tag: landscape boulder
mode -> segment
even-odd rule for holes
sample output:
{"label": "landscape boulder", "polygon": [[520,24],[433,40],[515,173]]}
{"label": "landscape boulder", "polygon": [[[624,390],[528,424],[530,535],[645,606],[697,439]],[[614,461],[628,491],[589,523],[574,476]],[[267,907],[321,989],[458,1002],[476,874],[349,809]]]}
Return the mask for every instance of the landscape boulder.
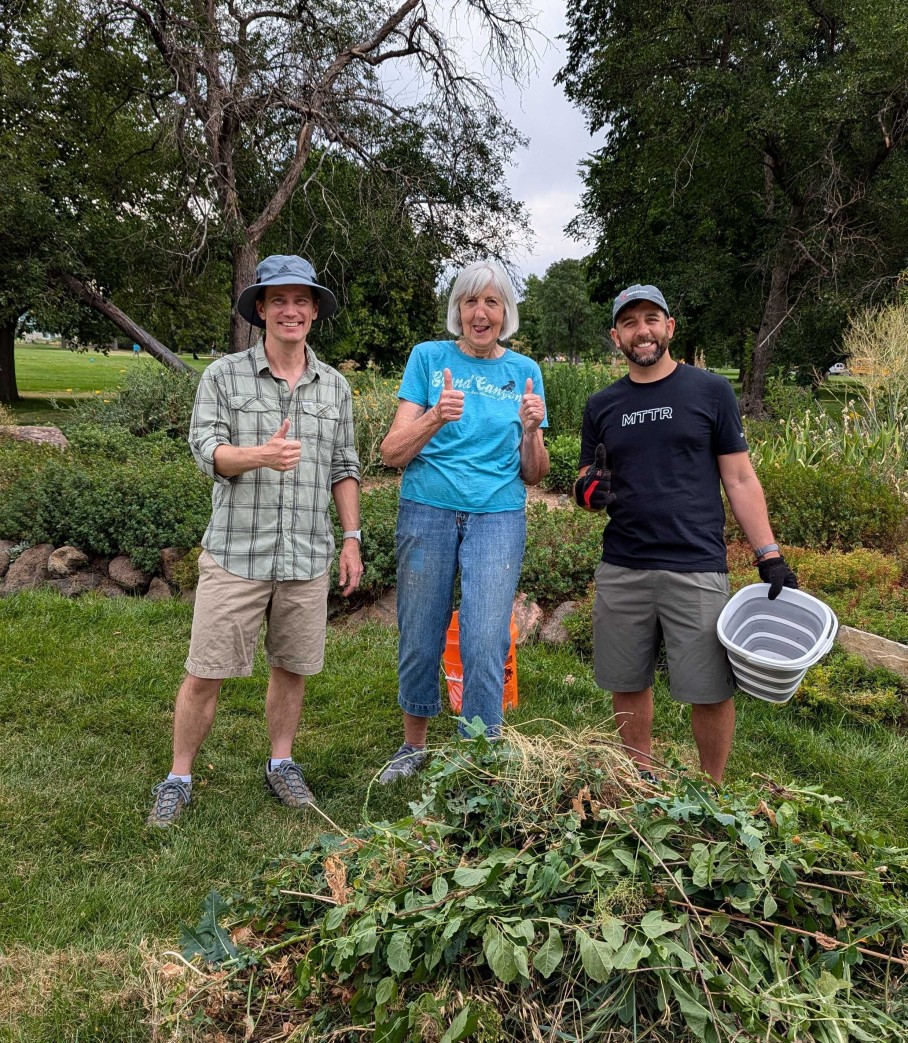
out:
{"label": "landscape boulder", "polygon": [[570,642],[570,636],[564,625],[564,619],[575,611],[577,606],[577,601],[567,601],[557,606],[549,619],[540,630],[540,641],[551,644],[564,644]]}
{"label": "landscape boulder", "polygon": [[3,584],[3,594],[12,594],[42,586],[48,578],[48,571],[47,566],[49,558],[54,549],[51,544],[39,544],[22,551],[10,565]]}
{"label": "landscape boulder", "polygon": [[10,563],[10,550],[16,545],[14,541],[10,540],[0,540],[0,578],[4,577],[8,570]]}
{"label": "landscape boulder", "polygon": [[363,606],[350,615],[350,622],[357,623],[371,621],[387,626],[397,626],[396,597],[396,589],[391,589],[377,601]]}
{"label": "landscape boulder", "polygon": [[861,630],[841,625],[837,634],[837,641],[847,651],[861,656],[869,666],[885,668],[908,679],[908,646]]}
{"label": "landscape boulder", "polygon": [[76,597],[89,591],[98,589],[102,579],[101,575],[96,570],[86,569],[66,575],[51,575],[47,583],[65,597]]}
{"label": "landscape boulder", "polygon": [[185,557],[187,552],[181,549],[172,547],[161,549],[160,555],[162,575],[168,584],[174,584],[173,570],[175,565]]}
{"label": "landscape boulder", "polygon": [[52,577],[68,577],[86,568],[90,563],[87,555],[76,547],[66,545],[54,550],[49,557],[47,563],[48,574]]}
{"label": "landscape boulder", "polygon": [[68,446],[68,441],[62,431],[56,427],[46,426],[19,425],[19,426],[4,425],[0,427],[0,434],[19,441],[25,441],[34,443],[52,445],[64,450]]}
{"label": "landscape boulder", "polygon": [[120,554],[111,560],[108,567],[109,578],[122,589],[130,593],[143,593],[148,589],[151,579],[150,575],[134,567],[128,556]]}
{"label": "landscape boulder", "polygon": [[151,581],[146,596],[148,600],[155,601],[167,600],[172,598],[172,592],[168,583],[160,577],[154,577]]}
{"label": "landscape boulder", "polygon": [[525,593],[519,593],[514,600],[512,611],[518,631],[516,645],[524,645],[535,637],[543,618],[542,608],[535,602],[529,601]]}

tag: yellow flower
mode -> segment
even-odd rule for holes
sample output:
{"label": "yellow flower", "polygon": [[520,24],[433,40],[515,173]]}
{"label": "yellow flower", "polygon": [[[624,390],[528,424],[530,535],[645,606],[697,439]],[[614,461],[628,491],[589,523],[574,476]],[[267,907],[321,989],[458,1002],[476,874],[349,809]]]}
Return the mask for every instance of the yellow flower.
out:
{"label": "yellow flower", "polygon": [[101,393],[101,391],[99,390],[95,390],[94,393],[96,395],[100,395]]}
{"label": "yellow flower", "polygon": [[73,389],[71,387],[66,389],[67,393],[72,393]]}

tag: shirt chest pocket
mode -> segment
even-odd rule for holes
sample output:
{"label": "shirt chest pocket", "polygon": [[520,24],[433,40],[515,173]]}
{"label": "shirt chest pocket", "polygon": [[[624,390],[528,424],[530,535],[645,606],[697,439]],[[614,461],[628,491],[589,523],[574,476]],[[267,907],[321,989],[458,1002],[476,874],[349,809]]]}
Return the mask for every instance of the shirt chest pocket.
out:
{"label": "shirt chest pocket", "polygon": [[230,395],[228,403],[230,409],[232,444],[239,446],[249,446],[262,445],[278,431],[282,421],[282,411],[279,399],[252,395]]}
{"label": "shirt chest pocket", "polygon": [[299,439],[304,445],[313,447],[320,465],[329,466],[332,459],[339,417],[339,411],[336,406],[311,402],[302,402],[297,404],[289,436]]}

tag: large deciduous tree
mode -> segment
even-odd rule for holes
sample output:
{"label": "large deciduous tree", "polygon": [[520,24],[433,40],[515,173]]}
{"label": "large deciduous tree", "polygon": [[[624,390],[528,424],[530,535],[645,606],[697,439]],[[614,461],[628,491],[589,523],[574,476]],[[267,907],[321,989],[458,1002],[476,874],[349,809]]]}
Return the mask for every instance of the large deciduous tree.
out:
{"label": "large deciduous tree", "polygon": [[585,262],[574,259],[564,259],[550,265],[542,279],[532,275],[528,277],[523,301],[520,306],[520,338],[526,341],[533,355],[538,358],[564,357],[575,363],[582,358],[601,360],[608,346],[608,317],[604,309],[592,300]]}
{"label": "large deciduous tree", "polygon": [[760,414],[765,380],[773,352],[792,320],[817,312],[818,301],[840,309],[843,296],[856,299],[904,268],[908,252],[904,201],[908,183],[904,144],[908,135],[908,22],[902,0],[772,0],[757,4],[736,0],[691,4],[676,0],[640,4],[632,0],[573,0],[569,5],[568,63],[559,76],[570,98],[583,108],[592,128],[606,131],[606,145],[588,162],[581,228],[597,237],[596,262],[604,295],[631,281],[659,281],[685,317],[678,332],[726,344],[734,337],[753,346],[746,363],[742,408]]}
{"label": "large deciduous tree", "polygon": [[[407,216],[419,229],[430,229],[451,253],[464,248],[497,254],[504,248],[521,214],[501,186],[503,163],[517,140],[482,79],[464,68],[455,31],[457,13],[471,24],[473,36],[506,74],[520,72],[527,55],[528,11],[523,0],[465,0],[435,7],[422,0],[353,0],[340,6],[331,0],[270,0],[261,4],[226,0],[97,0],[97,16],[148,44],[171,78],[170,116],[185,163],[197,174],[187,204],[202,218],[213,212],[230,250],[233,298],[252,281],[261,246],[296,191],[319,191],[319,158],[338,153],[367,171],[378,170],[404,187]],[[246,343],[249,333],[242,319],[234,315],[231,341],[235,350]]]}

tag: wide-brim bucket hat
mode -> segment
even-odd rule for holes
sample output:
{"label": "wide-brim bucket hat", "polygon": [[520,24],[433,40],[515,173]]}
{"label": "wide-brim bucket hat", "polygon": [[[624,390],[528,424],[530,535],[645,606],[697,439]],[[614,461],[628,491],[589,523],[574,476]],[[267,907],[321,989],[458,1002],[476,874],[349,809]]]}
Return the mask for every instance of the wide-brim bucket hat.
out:
{"label": "wide-brim bucket hat", "polygon": [[318,320],[327,319],[337,311],[337,301],[335,296],[328,288],[317,282],[315,270],[310,262],[297,255],[270,255],[261,261],[256,268],[256,282],[243,290],[237,300],[236,311],[250,324],[257,327],[264,327],[265,323],[258,314],[256,304],[259,294],[268,286],[302,285],[311,287],[318,295]]}

